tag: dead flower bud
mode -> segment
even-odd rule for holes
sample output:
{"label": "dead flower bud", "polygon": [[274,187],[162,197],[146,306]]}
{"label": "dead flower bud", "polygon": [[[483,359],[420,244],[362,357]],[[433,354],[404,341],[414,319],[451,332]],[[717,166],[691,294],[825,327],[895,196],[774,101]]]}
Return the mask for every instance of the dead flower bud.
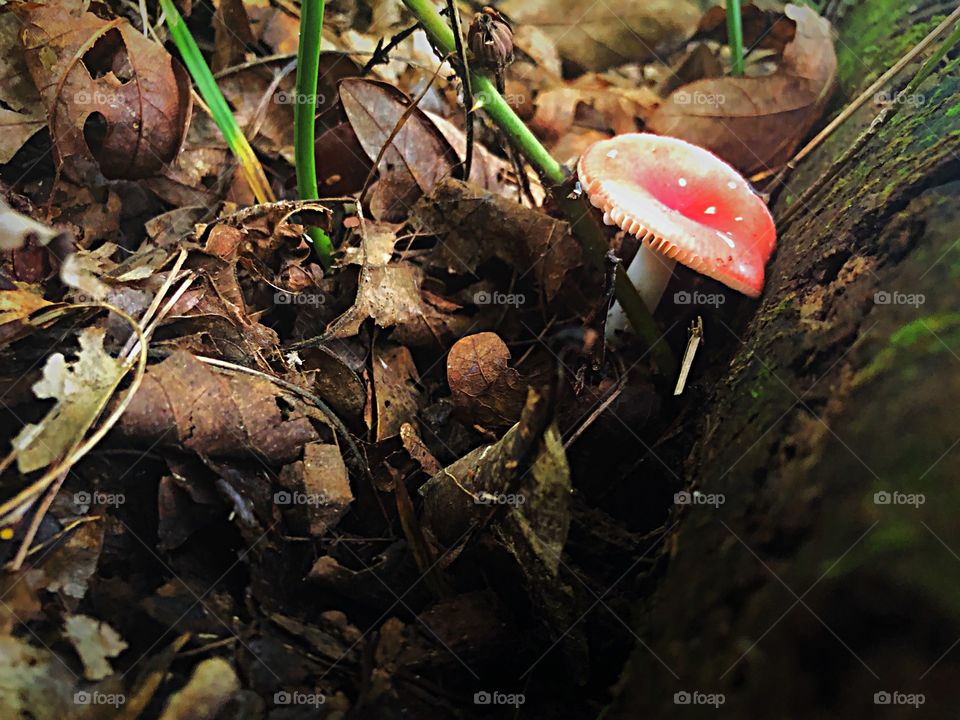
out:
{"label": "dead flower bud", "polygon": [[474,16],[469,29],[468,38],[468,45],[476,62],[485,67],[499,72],[513,61],[514,48],[512,27],[503,15],[493,8],[488,6]]}

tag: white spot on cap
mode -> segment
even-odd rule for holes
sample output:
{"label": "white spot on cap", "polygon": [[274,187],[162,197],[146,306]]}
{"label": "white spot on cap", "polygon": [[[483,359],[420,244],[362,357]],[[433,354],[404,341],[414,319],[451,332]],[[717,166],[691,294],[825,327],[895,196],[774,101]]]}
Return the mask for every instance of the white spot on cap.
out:
{"label": "white spot on cap", "polygon": [[616,159],[618,155],[618,151],[614,149],[615,150],[611,150],[607,153],[607,157],[612,159]]}
{"label": "white spot on cap", "polygon": [[728,184],[727,184],[730,189],[735,189],[738,187],[737,186],[736,182],[733,181],[729,181]]}
{"label": "white spot on cap", "polygon": [[717,235],[732,249],[736,248],[734,241],[726,235],[718,231],[717,230]]}
{"label": "white spot on cap", "polygon": [[709,206],[704,212],[705,214],[710,215],[714,215],[718,212],[716,206]]}
{"label": "white spot on cap", "polygon": [[743,217],[742,216],[738,216],[733,219],[738,222],[742,222],[743,221]]}
{"label": "white spot on cap", "polygon": [[678,185],[682,187],[686,187],[688,183],[686,179],[682,177],[678,179]]}

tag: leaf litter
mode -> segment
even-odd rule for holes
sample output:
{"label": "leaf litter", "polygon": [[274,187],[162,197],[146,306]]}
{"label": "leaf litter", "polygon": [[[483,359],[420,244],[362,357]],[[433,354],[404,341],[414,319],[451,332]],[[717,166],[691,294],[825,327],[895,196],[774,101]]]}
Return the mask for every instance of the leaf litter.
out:
{"label": "leaf litter", "polygon": [[[651,465],[646,445],[670,436],[673,420],[636,342],[601,352],[610,277],[590,264],[541,181],[510,154],[504,134],[479,119],[469,134],[451,57],[439,59],[398,2],[328,3],[315,114],[320,201],[294,201],[293,103],[297,4],[221,0],[211,12],[186,2],[180,7],[281,202],[258,206],[205,107],[193,105],[190,81],[152,8],[68,1],[12,4],[0,13],[0,251],[1,404],[10,451],[0,470],[0,549],[6,563],[0,619],[0,715],[67,718],[487,717],[472,697],[494,687],[524,696],[523,717],[596,715],[630,648],[618,627],[578,622],[594,601],[591,587],[608,587],[625,572],[638,588],[662,558],[659,544],[647,559],[642,541],[662,538],[677,477]],[[515,62],[503,71],[507,101],[559,159],[572,164],[587,145],[608,135],[647,130],[688,137],[749,172],[783,165],[823,111],[836,73],[829,25],[807,8],[743,9],[746,42],[756,45],[746,78],[728,77],[723,11],[701,1],[583,4],[524,0],[500,4],[513,27]],[[321,226],[339,247],[330,271],[313,256],[303,229]],[[626,584],[604,598],[620,617],[631,610]],[[612,235],[610,248],[629,257],[630,239]],[[725,98],[711,107],[682,101],[692,95]],[[662,320],[685,327],[691,318],[674,309]],[[458,178],[472,136],[472,173]]]}

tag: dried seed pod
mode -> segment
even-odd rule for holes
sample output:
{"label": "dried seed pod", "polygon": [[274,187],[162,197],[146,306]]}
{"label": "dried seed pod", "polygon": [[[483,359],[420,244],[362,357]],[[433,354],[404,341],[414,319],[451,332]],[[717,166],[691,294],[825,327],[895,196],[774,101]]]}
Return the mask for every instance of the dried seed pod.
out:
{"label": "dried seed pod", "polygon": [[512,27],[503,15],[493,8],[488,6],[474,16],[469,29],[468,38],[468,45],[476,62],[485,67],[499,72],[513,61],[514,44]]}

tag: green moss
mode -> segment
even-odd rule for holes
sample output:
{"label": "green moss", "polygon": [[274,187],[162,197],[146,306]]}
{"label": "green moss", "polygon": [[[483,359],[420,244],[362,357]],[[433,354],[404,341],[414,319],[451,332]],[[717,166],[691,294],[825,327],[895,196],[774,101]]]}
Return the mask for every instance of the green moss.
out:
{"label": "green moss", "polygon": [[[879,352],[871,363],[858,372],[853,381],[853,386],[858,387],[868,382],[897,365],[899,356],[905,352],[926,355],[943,352],[951,352],[960,347],[960,313],[944,313],[914,320],[901,327],[891,334],[888,346]],[[911,379],[920,371],[916,363],[902,362],[898,365],[905,381]]]}
{"label": "green moss", "polygon": [[843,87],[852,92],[867,86],[921,40],[943,20],[945,16],[939,15],[919,24],[907,24],[901,20],[910,13],[911,5],[900,0],[875,0],[868,3],[862,3],[850,12],[844,24],[844,35],[848,41],[837,45],[838,77]]}

